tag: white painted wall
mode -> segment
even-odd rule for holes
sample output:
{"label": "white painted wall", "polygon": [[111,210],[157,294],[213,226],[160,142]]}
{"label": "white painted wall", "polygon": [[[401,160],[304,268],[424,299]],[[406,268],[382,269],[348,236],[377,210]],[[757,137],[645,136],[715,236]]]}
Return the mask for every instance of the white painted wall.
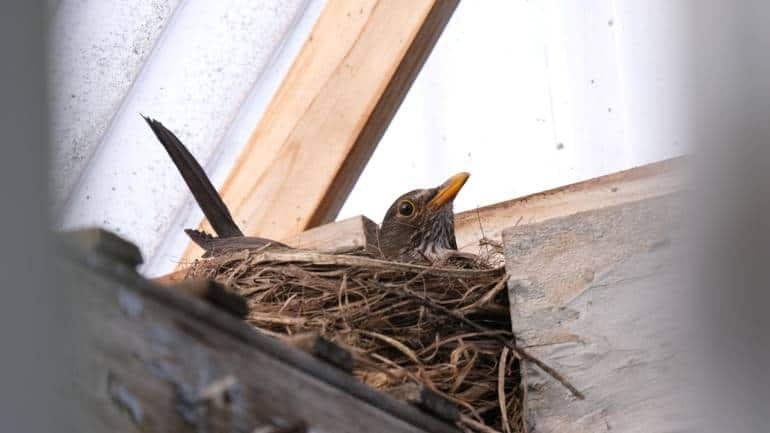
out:
{"label": "white painted wall", "polygon": [[180,0],[159,0],[148,2],[114,1],[62,1],[48,3],[51,14],[51,54],[49,81],[51,100],[51,132],[54,142],[51,167],[56,180],[53,184],[54,210],[59,211],[66,200],[70,198],[81,174],[87,169],[91,157],[98,148],[113,118],[129,92]]}
{"label": "white painted wall", "polygon": [[473,175],[456,201],[456,210],[466,210],[679,155],[685,152],[682,91],[686,90],[684,32],[678,25],[687,21],[683,3],[663,0],[542,0],[536,1],[486,0],[461,3],[339,216],[344,217],[362,213],[379,220],[383,216],[391,199],[412,188],[436,185],[456,171],[470,171]]}
{"label": "white painted wall", "polygon": [[174,130],[207,169],[215,182],[221,183],[282,76],[281,67],[291,62],[280,57],[296,23],[319,12],[321,3],[304,0],[236,0],[218,1],[198,0],[156,1],[140,7],[130,0],[89,1],[61,0],[53,15],[51,65],[53,136],[57,225],[64,228],[99,225],[117,232],[138,244],[147,260],[144,270],[154,273],[172,270],[185,244],[182,228],[196,225],[202,217],[175,168],[142,119],[140,113],[159,119]]}
{"label": "white painted wall", "polygon": [[[682,129],[685,50],[681,25],[686,13],[681,3],[662,0],[482,0],[464,0],[461,4],[340,214],[340,218],[362,213],[379,221],[390,201],[407,190],[437,184],[456,171],[467,170],[474,174],[457,201],[457,210],[465,210],[682,154],[687,140]],[[195,226],[202,217],[168,158],[139,117],[139,112],[158,118],[175,130],[220,185],[322,7],[324,0],[155,0],[143,3],[126,0],[60,0],[52,4],[52,107],[56,204],[61,228],[100,224],[138,243],[148,261],[143,270],[154,275],[173,270],[187,241],[181,228]]]}

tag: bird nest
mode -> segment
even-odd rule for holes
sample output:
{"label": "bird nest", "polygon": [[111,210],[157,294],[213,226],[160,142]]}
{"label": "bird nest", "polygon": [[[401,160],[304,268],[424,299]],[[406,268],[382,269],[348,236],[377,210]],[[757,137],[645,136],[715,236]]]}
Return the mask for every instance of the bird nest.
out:
{"label": "bird nest", "polygon": [[458,257],[438,268],[385,261],[359,255],[330,255],[299,251],[242,251],[196,261],[188,271],[187,278],[212,278],[232,288],[249,300],[248,322],[263,333],[279,337],[315,332],[349,350],[356,361],[353,374],[363,382],[379,390],[390,392],[410,383],[419,384],[456,403],[461,414],[457,423],[461,430],[479,432],[523,432],[520,363],[521,353],[515,348],[511,327],[506,286],[507,276],[502,266],[492,266],[490,258]]}

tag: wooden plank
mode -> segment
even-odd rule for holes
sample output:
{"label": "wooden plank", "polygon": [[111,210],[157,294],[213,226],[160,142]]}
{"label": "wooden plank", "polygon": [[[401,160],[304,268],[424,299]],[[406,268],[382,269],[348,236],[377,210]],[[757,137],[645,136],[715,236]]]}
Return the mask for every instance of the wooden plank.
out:
{"label": "wooden plank", "polygon": [[332,253],[343,253],[377,245],[378,225],[364,216],[356,216],[343,220],[313,228],[293,236],[282,239],[283,243],[295,248],[306,249]]}
{"label": "wooden plank", "polygon": [[686,290],[681,271],[675,265],[682,256],[683,230],[681,194],[671,194],[507,229],[503,234],[507,272],[520,277],[509,280],[512,324],[518,343],[562,374],[585,395],[585,400],[574,400],[560,384],[536,369],[527,368],[529,419],[537,432],[591,433],[612,431],[629,432],[684,431],[677,413],[681,406],[677,400],[676,363],[683,319],[674,309]]}
{"label": "wooden plank", "polygon": [[296,426],[295,431],[334,432],[355,432],[372,431],[457,433],[456,429],[402,402],[397,401],[364,385],[348,374],[276,339],[260,334],[249,325],[199,299],[145,281],[128,265],[109,257],[94,253],[84,255],[68,252],[72,258],[60,259],[57,264],[63,275],[63,286],[73,298],[83,300],[78,317],[71,318],[81,340],[71,343],[88,349],[79,352],[77,372],[69,389],[81,410],[79,431],[162,431],[169,432],[208,431],[249,432]]}
{"label": "wooden plank", "polygon": [[458,245],[463,252],[478,252],[478,242],[482,237],[482,232],[489,240],[501,242],[503,230],[513,226],[530,224],[580,212],[665,195],[683,189],[686,172],[686,157],[678,157],[581,182],[473,210],[460,213],[455,216],[455,227]]}
{"label": "wooden plank", "polygon": [[[287,239],[307,229],[333,220],[358,177],[456,6],[459,0],[329,0],[312,32],[248,142],[222,189],[223,200],[229,205],[236,220],[246,234],[277,239]],[[200,256],[200,251],[189,247],[182,262]]]}

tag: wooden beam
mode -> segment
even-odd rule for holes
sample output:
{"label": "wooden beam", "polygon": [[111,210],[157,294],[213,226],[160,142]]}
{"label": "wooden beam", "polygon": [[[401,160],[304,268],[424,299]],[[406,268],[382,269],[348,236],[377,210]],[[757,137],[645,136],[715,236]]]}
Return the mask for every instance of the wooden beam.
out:
{"label": "wooden beam", "polygon": [[678,157],[546,191],[469,211],[460,213],[455,216],[455,225],[457,242],[460,249],[467,252],[478,252],[478,242],[482,237],[482,233],[488,239],[501,242],[503,230],[513,226],[530,224],[576,213],[668,194],[683,189],[686,172],[686,157]]}
{"label": "wooden beam", "polygon": [[[245,234],[276,239],[287,239],[309,228],[333,221],[455,8],[459,0],[329,0],[310,35],[253,133],[220,192]],[[181,262],[200,256],[200,249],[190,247]]]}
{"label": "wooden beam", "polygon": [[197,431],[226,432],[289,431],[288,426],[305,425],[307,430],[320,433],[378,431],[410,433],[438,432],[458,433],[456,428],[403,402],[398,401],[361,383],[351,375],[277,339],[260,334],[250,325],[208,303],[180,291],[156,285],[144,279],[122,258],[105,255],[96,250],[86,251],[73,247],[55,262],[61,277],[60,286],[73,299],[83,300],[71,325],[79,331],[73,346],[90,348],[79,353],[70,386],[64,390],[66,398],[76,402],[81,412],[79,431],[165,432],[174,433]]}
{"label": "wooden beam", "polygon": [[378,240],[378,225],[364,216],[355,216],[343,220],[313,228],[293,236],[282,239],[283,243],[295,248],[306,249],[332,253],[343,253],[364,248],[368,246],[376,248]]}
{"label": "wooden beam", "polygon": [[585,400],[574,400],[560,384],[532,367],[526,371],[528,419],[543,433],[569,432],[578,433],[617,431],[671,431],[684,430],[678,417],[681,406],[675,377],[683,366],[678,364],[687,317],[677,310],[690,303],[687,281],[680,264],[686,262],[683,194],[674,193],[509,228],[503,234],[507,272],[517,276],[509,281],[512,326],[519,345],[553,367],[585,395]]}

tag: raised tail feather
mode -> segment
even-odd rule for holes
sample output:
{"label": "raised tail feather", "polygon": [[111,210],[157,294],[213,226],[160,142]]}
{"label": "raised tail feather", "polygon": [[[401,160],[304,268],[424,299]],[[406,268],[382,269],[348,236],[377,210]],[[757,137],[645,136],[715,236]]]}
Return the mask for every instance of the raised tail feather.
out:
{"label": "raised tail feather", "polygon": [[205,232],[199,230],[191,229],[184,229],[185,233],[189,236],[192,241],[206,251],[212,249],[215,244],[217,239],[211,235]]}
{"label": "raised tail feather", "polygon": [[185,233],[190,237],[192,241],[202,248],[205,252],[203,257],[208,257],[232,251],[249,250],[263,249],[268,247],[289,248],[285,244],[267,239],[256,237],[238,237],[220,238],[214,237],[207,233],[197,230],[189,229],[185,229]]}
{"label": "raised tail feather", "polygon": [[[220,238],[241,237],[243,233],[234,221],[229,211],[203,169],[194,157],[176,136],[159,122],[148,117],[142,116],[148,124],[158,139],[164,147],[187,184],[196,201],[214,230]],[[212,238],[210,235],[194,230],[185,231],[194,242],[206,249],[205,244],[209,244]]]}

